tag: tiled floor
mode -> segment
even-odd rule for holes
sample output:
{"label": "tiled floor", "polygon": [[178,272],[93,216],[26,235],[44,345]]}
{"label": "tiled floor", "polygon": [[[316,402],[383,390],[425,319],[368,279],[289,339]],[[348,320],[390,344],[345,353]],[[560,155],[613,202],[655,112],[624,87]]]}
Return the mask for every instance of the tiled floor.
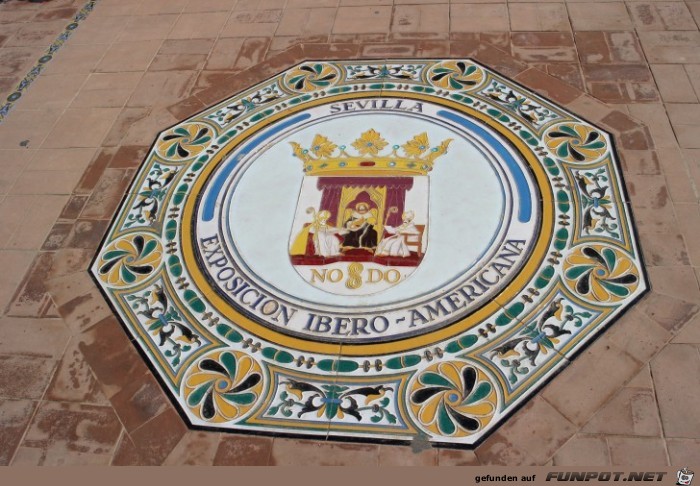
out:
{"label": "tiled floor", "polygon": [[[546,464],[681,464],[700,452],[699,412],[700,386],[699,244],[697,239],[700,172],[699,2],[418,2],[380,1],[228,0],[101,0],[0,126],[2,222],[0,301],[4,308],[0,346],[0,462],[7,464],[309,463]],[[652,290],[557,377],[474,451],[325,442],[189,431],[151,374],[86,271],[122,197],[158,131],[305,58],[402,58],[472,57],[613,133],[621,152],[623,168]],[[0,51],[4,94],[36,60],[62,27],[55,19],[68,19],[82,3],[54,0],[43,5],[15,0],[0,5]]]}

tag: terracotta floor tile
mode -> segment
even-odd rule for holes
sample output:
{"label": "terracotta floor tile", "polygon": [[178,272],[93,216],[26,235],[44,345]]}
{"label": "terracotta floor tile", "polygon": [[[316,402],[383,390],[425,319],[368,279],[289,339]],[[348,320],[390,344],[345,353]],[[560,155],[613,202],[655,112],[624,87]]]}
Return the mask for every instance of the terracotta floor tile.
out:
{"label": "terracotta floor tile", "polygon": [[213,465],[221,437],[221,434],[214,432],[205,432],[187,431],[177,445],[163,463],[163,465],[170,466],[191,466],[189,465],[208,466]]}
{"label": "terracotta floor tile", "polygon": [[242,38],[219,38],[215,43],[207,61],[205,68],[209,70],[228,70],[232,69],[238,56],[244,41]]}
{"label": "terracotta floor tile", "polygon": [[273,439],[271,438],[248,436],[239,436],[223,435],[220,440],[214,459],[213,464],[219,466],[265,466],[269,464],[270,457],[273,445]]}
{"label": "terracotta floor tile", "polygon": [[700,302],[700,291],[698,288],[697,280],[692,269],[685,267],[651,267],[647,269],[650,277],[652,287],[658,293],[681,299],[689,302],[696,303]]}
{"label": "terracotta floor tile", "polygon": [[93,73],[87,79],[81,90],[73,100],[70,106],[72,108],[120,108],[124,106],[139,82],[142,76],[142,72],[127,72],[123,73]]}
{"label": "terracotta floor tile", "polygon": [[4,310],[34,258],[34,252],[28,251],[0,251],[0,267],[6,269],[0,275],[0,307]]}
{"label": "terracotta floor tile", "polygon": [[553,465],[559,467],[584,466],[610,466],[610,461],[607,444],[604,438],[596,437],[588,437],[580,435],[576,435],[560,449],[558,450],[553,459]]}
{"label": "terracotta floor tile", "polygon": [[191,12],[207,12],[214,11],[227,12],[233,9],[237,2],[237,0],[189,0],[185,7],[184,12],[188,13]]}
{"label": "terracotta floor tile", "polygon": [[681,102],[696,103],[698,99],[686,71],[682,65],[664,64],[654,64],[650,66],[654,75],[655,80],[659,88],[663,101],[671,103],[676,102]]}
{"label": "terracotta floor tile", "polygon": [[639,436],[660,437],[662,432],[655,396],[653,389],[625,387],[610,401],[604,405],[598,413],[581,429],[581,433],[593,434]]}
{"label": "terracotta floor tile", "polygon": [[49,132],[50,132],[61,115],[61,110],[54,110],[40,111],[32,110],[24,110],[18,108],[12,111],[12,116],[3,122],[2,131],[0,131],[0,149],[39,148]]}
{"label": "terracotta floor tile", "polygon": [[697,407],[689,407],[688,404],[698,399],[700,392],[700,358],[697,347],[685,344],[672,344],[663,349],[651,363],[651,368],[655,386],[665,437],[670,438],[693,438],[698,437],[700,426],[699,411]]}
{"label": "terracotta floor tile", "polygon": [[619,319],[607,332],[606,337],[618,347],[640,362],[646,362],[651,358],[670,341],[672,334],[662,326],[637,309],[633,308]]}
{"label": "terracotta floor tile", "polygon": [[306,35],[329,34],[333,26],[336,16],[336,8],[309,8],[305,9],[285,9],[274,36],[295,35]]}
{"label": "terracotta floor tile", "polygon": [[92,280],[87,274],[83,272],[53,279],[47,283],[47,290],[53,301],[58,308],[58,312],[74,335],[86,330],[108,316],[112,315],[112,311],[99,293]]}
{"label": "terracotta floor tile", "polygon": [[42,196],[16,196],[12,195],[5,198],[0,204],[0,210],[2,214],[0,218],[0,248],[4,249],[27,250],[39,250],[54,222],[60,213],[63,206],[67,201],[67,196],[46,195]]}
{"label": "terracotta floor tile", "polygon": [[245,10],[233,12],[229,19],[221,30],[220,37],[226,37],[272,36],[276,30],[279,22],[282,16],[282,11],[277,9],[269,10]]}
{"label": "terracotta floor tile", "polygon": [[504,5],[470,4],[450,4],[450,32],[479,32],[508,31],[509,27],[509,19],[507,7]]}
{"label": "terracotta floor tile", "polygon": [[513,31],[555,31],[570,30],[571,27],[565,3],[516,3],[509,6],[510,26]]}
{"label": "terracotta floor tile", "polygon": [[167,37],[169,39],[209,39],[217,36],[220,30],[228,17],[220,12],[207,12],[205,13],[192,13],[181,16],[177,21]]}
{"label": "terracotta floor tile", "polygon": [[612,465],[623,466],[630,466],[642,463],[650,467],[668,466],[668,461],[663,439],[641,438],[623,438],[613,437],[608,439],[611,461]]}
{"label": "terracotta floor tile", "polygon": [[[59,361],[57,369],[46,393],[46,400],[65,402],[72,402],[96,405],[109,405],[109,402],[102,392],[100,384],[96,379],[78,347],[78,340],[74,337],[69,343],[64,354]],[[47,321],[46,318],[39,321]]]}
{"label": "terracotta floor tile", "polygon": [[700,453],[700,439],[667,439],[666,443],[671,465],[691,464]]}
{"label": "terracotta floor tile", "polygon": [[119,422],[110,407],[102,407],[87,405],[52,402],[42,402],[34,418],[22,443],[25,448],[38,449],[42,454],[36,458],[40,461],[35,465],[108,464],[120,432]]}
{"label": "terracotta floor tile", "polygon": [[9,465],[17,447],[21,441],[26,428],[37,404],[36,402],[27,400],[0,400],[0,465],[4,466]]}
{"label": "terracotta floor tile", "polygon": [[91,109],[69,108],[61,117],[53,130],[47,137],[43,144],[44,148],[92,147],[98,147],[106,135],[119,113],[119,109],[111,108],[95,108]]}
{"label": "terracotta floor tile", "polygon": [[0,398],[7,399],[28,399],[37,400],[41,398],[55,369],[56,360],[50,358],[15,355],[0,355]]}
{"label": "terracotta floor tile", "polygon": [[148,67],[162,44],[162,40],[146,40],[144,41],[127,41],[115,42],[106,53],[98,65],[96,71],[101,72],[145,71]]}
{"label": "terracotta floor tile", "polygon": [[665,30],[675,31],[686,30],[697,30],[697,27],[687,6],[682,2],[676,2],[665,1],[661,2],[648,2],[632,3],[629,8],[635,27],[640,30],[650,30],[654,31]]}
{"label": "terracotta floor tile", "polygon": [[270,465],[278,465],[297,466],[301,465],[336,466],[372,466],[378,464],[378,445],[351,444],[275,438],[273,442]]}
{"label": "terracotta floor tile", "polygon": [[143,3],[138,11],[138,15],[174,14],[180,14],[187,4],[188,4],[189,0],[150,0],[149,2]]}
{"label": "terracotta floor tile", "polygon": [[682,344],[700,344],[700,316],[696,316],[683,326],[672,342]]}
{"label": "terracotta floor tile", "polygon": [[393,32],[412,33],[439,33],[449,31],[449,5],[445,4],[436,4],[434,5],[401,5],[395,7],[393,16],[391,29]]}
{"label": "terracotta floor tile", "polygon": [[3,338],[0,344],[0,354],[6,355],[10,354],[57,359],[60,359],[64,352],[70,338],[68,330],[61,319],[48,319],[20,318],[5,316],[0,321],[0,328],[2,328]]}
{"label": "terracotta floor tile", "polygon": [[[135,451],[138,456],[138,463],[143,464],[162,464],[174,450],[186,432],[186,427],[179,415],[170,408],[159,415],[129,435],[134,446]],[[113,464],[119,464],[116,460]]]}
{"label": "terracotta floor tile", "polygon": [[611,30],[616,31],[632,29],[632,23],[624,3],[620,2],[602,3],[604,2],[584,2],[582,3],[572,3],[568,4],[569,14],[575,30],[584,31],[590,31]]}
{"label": "terracotta floor tile", "polygon": [[421,450],[414,450],[410,447],[403,446],[379,445],[379,466],[434,466],[438,465],[438,455],[439,449],[433,448],[429,446],[425,449]]}
{"label": "terracotta floor tile", "polygon": [[628,106],[631,116],[645,123],[649,129],[656,148],[674,148],[678,146],[678,142],[675,135],[664,106],[656,103],[650,103],[648,104],[637,104]]}
{"label": "terracotta floor tile", "polygon": [[358,34],[367,33],[388,32],[390,28],[391,18],[391,7],[383,6],[369,7],[371,6],[341,6],[338,11],[333,29],[333,34]]}
{"label": "terracotta floor tile", "polygon": [[148,72],[142,77],[133,94],[126,105],[132,107],[145,106],[168,106],[186,97],[196,78],[196,73],[193,71],[170,71],[168,72]]}
{"label": "terracotta floor tile", "polygon": [[0,161],[2,159],[3,171],[0,177],[0,195],[6,194],[13,185],[21,173],[35,154],[34,150],[19,149],[11,150],[0,150]]}
{"label": "terracotta floor tile", "polygon": [[44,22],[29,22],[25,24],[9,39],[4,43],[4,47],[34,46],[44,47],[51,44],[58,35],[65,28],[66,22],[64,19]]}
{"label": "terracotta floor tile", "polygon": [[438,465],[443,466],[476,466],[480,465],[479,461],[475,453],[471,451],[448,449],[438,449]]}

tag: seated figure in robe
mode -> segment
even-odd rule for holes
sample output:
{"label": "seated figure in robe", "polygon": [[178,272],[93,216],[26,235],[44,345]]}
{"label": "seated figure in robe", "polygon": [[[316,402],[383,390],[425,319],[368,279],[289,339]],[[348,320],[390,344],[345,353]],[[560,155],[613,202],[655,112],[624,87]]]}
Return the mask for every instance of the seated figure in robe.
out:
{"label": "seated figure in robe", "polygon": [[364,202],[359,202],[344,224],[346,233],[343,240],[342,247],[343,250],[361,249],[366,249],[374,251],[377,245],[378,236],[375,228],[376,218],[369,205]]}
{"label": "seated figure in robe", "polygon": [[394,227],[387,225],[383,229],[392,236],[386,237],[380,242],[375,254],[379,256],[391,256],[406,257],[410,256],[410,250],[406,240],[409,235],[419,235],[420,231],[416,227],[413,221],[415,216],[414,211],[407,211],[402,214],[402,224],[398,226]]}

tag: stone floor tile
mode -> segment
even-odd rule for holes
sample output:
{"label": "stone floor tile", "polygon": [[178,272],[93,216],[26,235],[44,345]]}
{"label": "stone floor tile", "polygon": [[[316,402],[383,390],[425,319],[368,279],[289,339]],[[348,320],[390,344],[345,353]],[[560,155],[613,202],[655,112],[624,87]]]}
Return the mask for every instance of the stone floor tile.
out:
{"label": "stone floor tile", "polygon": [[668,461],[663,439],[632,437],[628,438],[618,437],[610,437],[608,441],[610,452],[611,464],[618,466],[636,466],[643,463],[646,467],[653,467],[668,466]]}
{"label": "stone floor tile", "polygon": [[335,34],[353,34],[376,33],[384,33],[389,31],[391,22],[392,8],[387,6],[341,6],[338,10],[332,31]]}
{"label": "stone floor tile", "polygon": [[482,32],[505,31],[509,31],[509,17],[506,5],[490,4],[450,4],[450,32]]}
{"label": "stone floor tile", "polygon": [[672,32],[658,31],[643,31],[638,33],[641,44],[647,57],[648,62],[652,64],[661,63],[700,63],[700,32],[686,31]]}
{"label": "stone floor tile", "polygon": [[264,466],[269,464],[270,458],[272,452],[273,442],[273,438],[249,436],[242,436],[223,434],[215,454],[213,464],[219,466]]}
{"label": "stone floor tile", "polygon": [[60,195],[11,195],[4,198],[0,204],[0,248],[4,249],[25,250],[36,250],[40,249],[54,223],[68,199],[68,196]]}
{"label": "stone floor tile", "polygon": [[567,5],[574,30],[585,31],[620,31],[632,29],[632,23],[624,3],[622,2],[612,2],[608,3],[596,2],[584,2],[580,3],[570,3]]}
{"label": "stone floor tile", "polygon": [[411,33],[421,33],[426,34],[431,33],[441,33],[449,31],[449,4],[428,4],[426,5],[399,5],[395,7],[391,27],[392,32]]}
{"label": "stone floor tile", "polygon": [[660,437],[662,432],[654,391],[648,388],[642,388],[624,387],[607,403],[599,411],[581,430],[582,433],[590,434],[641,436]]}
{"label": "stone floor tile", "polygon": [[697,103],[698,99],[685,69],[683,65],[667,64],[654,64],[650,66],[661,95],[663,101],[671,103]]}
{"label": "stone floor tile", "polygon": [[41,403],[22,443],[22,448],[37,449],[42,453],[34,455],[40,465],[54,466],[76,464],[108,465],[121,428],[116,416],[110,407],[52,402],[45,401]]}
{"label": "stone floor tile", "polygon": [[[502,465],[530,465],[530,460],[539,465],[543,464],[553,456],[555,452],[573,436],[577,427],[549,403],[543,399],[540,394],[532,399],[483,443],[475,452],[481,464]],[[514,454],[521,454],[527,459],[523,461],[511,462]]]}
{"label": "stone floor tile", "polygon": [[674,338],[671,343],[700,344],[700,315],[697,315],[693,318],[685,325],[682,328]]}
{"label": "stone floor tile", "polygon": [[113,313],[104,300],[87,273],[83,272],[53,279],[47,283],[46,288],[57,308],[58,312],[72,332],[76,334],[87,329]]}
{"label": "stone floor tile", "polygon": [[28,251],[0,251],[0,268],[4,268],[0,275],[0,309],[4,310],[7,305],[14,294],[17,287],[34,259],[34,252]]}
{"label": "stone floor tile", "polygon": [[674,31],[687,30],[697,30],[697,26],[693,20],[689,10],[683,2],[673,1],[663,1],[661,2],[642,2],[629,4],[629,10],[635,27],[639,30],[651,30],[655,31],[664,30]]}
{"label": "stone floor tile", "polygon": [[134,16],[123,22],[122,30],[116,41],[136,41],[159,40],[165,39],[173,28],[175,23],[180,17],[176,14],[163,14],[159,15]]}
{"label": "stone floor tile", "polygon": [[0,400],[0,465],[4,466],[9,465],[13,457],[15,450],[20,443],[34,411],[37,405],[37,402],[26,400]]}
{"label": "stone floor tile", "polygon": [[700,355],[696,346],[685,344],[671,344],[663,349],[651,362],[651,370],[654,381],[665,438],[695,438],[700,436],[700,408],[688,405],[697,402],[700,398]]}
{"label": "stone floor tile", "polygon": [[287,466],[297,466],[301,465],[310,466],[374,466],[378,464],[378,445],[352,444],[290,439],[275,438],[273,442],[270,460],[270,465]]}
{"label": "stone floor tile", "polygon": [[60,359],[63,354],[70,339],[69,331],[61,319],[49,319],[21,318],[6,316],[0,318],[0,329],[2,329],[2,340],[0,340],[0,354],[6,355],[11,354],[56,359]]}
{"label": "stone floor tile", "polygon": [[558,411],[575,424],[580,426],[587,422],[616,392],[619,388],[637,373],[641,364],[626,353],[610,344],[601,343],[600,339],[579,356],[554,380],[544,389],[541,396],[555,407]]}
{"label": "stone floor tile", "polygon": [[52,375],[56,361],[51,358],[33,356],[11,355],[0,355],[0,398],[9,399],[28,399],[37,400],[41,398]]}
{"label": "stone floor tile", "polygon": [[143,41],[124,41],[116,42],[111,46],[97,66],[96,72],[115,72],[138,71],[145,71],[152,61],[163,42],[162,40],[147,40]]}
{"label": "stone floor tile", "polygon": [[425,449],[421,450],[415,450],[411,447],[387,445],[383,444],[379,446],[379,466],[434,466],[438,465],[438,453],[439,449],[433,448],[429,446]]}
{"label": "stone floor tile", "polygon": [[691,268],[685,267],[648,267],[647,269],[651,283],[651,285],[655,292],[684,300],[693,303],[700,303],[700,292],[695,274]]}
{"label": "stone floor tile", "polygon": [[598,437],[589,437],[580,435],[576,435],[568,442],[556,452],[553,458],[553,465],[559,467],[584,466],[610,466],[610,459],[607,444],[604,438]]}
{"label": "stone floor tile", "polygon": [[180,16],[171,31],[167,36],[168,39],[210,39],[216,37],[226,21],[228,17],[220,12],[203,12],[201,13],[191,13]]}
{"label": "stone floor tile", "polygon": [[227,12],[233,9],[237,2],[237,0],[189,0],[185,7],[183,12],[187,13],[194,12]]}
{"label": "stone floor tile", "polygon": [[278,9],[271,9],[267,10],[246,10],[233,12],[231,16],[223,27],[220,34],[221,37],[239,37],[262,36],[270,36],[274,35],[282,16],[282,11]]}
{"label": "stone floor tile", "polygon": [[329,34],[332,29],[336,14],[336,8],[308,8],[304,9],[285,9],[274,36],[297,35],[306,35]]}
{"label": "stone floor tile", "polygon": [[697,459],[700,455],[700,439],[666,439],[666,445],[671,465],[678,466],[682,466],[689,464],[697,463]]}
{"label": "stone floor tile", "polygon": [[219,447],[221,438],[221,434],[209,431],[204,432],[188,431],[182,438],[165,460],[162,465],[169,466],[210,466],[214,464],[215,456]]}
{"label": "stone floor tile", "polygon": [[95,108],[91,109],[69,108],[61,117],[52,131],[47,137],[42,146],[46,148],[96,147],[100,145],[119,113],[119,109],[111,108]]}
{"label": "stone floor tile", "polygon": [[480,465],[479,461],[474,451],[467,450],[447,449],[438,449],[438,465],[443,466],[476,466]]}
{"label": "stone floor tile", "polygon": [[148,15],[150,16],[160,14],[180,14],[189,0],[149,0],[149,2],[144,2],[136,12],[140,15]]}
{"label": "stone floor tile", "polygon": [[124,106],[142,77],[142,72],[125,72],[123,73],[97,73],[91,74],[71,104],[71,108],[94,108],[107,107],[120,108]]}
{"label": "stone floor tile", "polygon": [[168,72],[148,72],[142,77],[133,94],[127,103],[127,106],[134,107],[167,106],[173,104],[187,96],[196,78],[196,71],[170,71]]}
{"label": "stone floor tile", "polygon": [[[99,384],[83,356],[78,346],[80,342],[74,337],[65,349],[65,353],[59,361],[57,369],[49,386],[45,398],[50,401],[71,402],[96,405],[109,405],[109,402],[102,392]],[[39,321],[47,321],[46,318]]]}
{"label": "stone floor tile", "polygon": [[61,115],[62,111],[56,109],[43,111],[33,110],[24,110],[17,108],[12,111],[12,116],[3,122],[3,126],[0,132],[0,149],[38,148],[52,129]]}
{"label": "stone floor tile", "polygon": [[[133,376],[143,376],[148,369],[115,317],[110,316],[91,328],[81,335],[78,347],[100,385],[106,397],[110,398],[118,393],[124,388],[128,386]],[[120,363],[119,369],[114,367],[114,363]]]}
{"label": "stone floor tile", "polygon": [[112,462],[113,465],[161,465],[172,453],[186,432],[186,427],[181,418],[172,408],[168,409],[126,437],[130,438],[131,450],[126,454],[117,452]]}
{"label": "stone floor tile", "polygon": [[676,148],[678,143],[665,109],[663,105],[654,103],[646,104],[632,104],[628,105],[630,115],[646,124],[650,132],[656,148]]}
{"label": "stone floor tile", "polygon": [[510,28],[514,31],[563,31],[570,30],[571,28],[565,3],[515,3],[509,5]]}
{"label": "stone floor tile", "polygon": [[[631,308],[606,332],[606,337],[618,347],[640,362],[646,362],[670,341],[672,334],[662,326],[650,318],[646,314],[635,308]],[[643,248],[649,247],[643,239]]]}

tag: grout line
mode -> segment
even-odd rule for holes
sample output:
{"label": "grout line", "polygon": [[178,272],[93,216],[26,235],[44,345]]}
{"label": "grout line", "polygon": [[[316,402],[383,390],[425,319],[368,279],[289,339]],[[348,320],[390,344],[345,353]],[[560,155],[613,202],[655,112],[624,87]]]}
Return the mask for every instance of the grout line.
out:
{"label": "grout line", "polygon": [[8,97],[5,104],[0,107],[0,125],[7,117],[9,112],[19,100],[45,68],[46,64],[52,60],[53,56],[66,42],[73,33],[79,26],[81,22],[85,20],[93,10],[96,4],[100,0],[89,0],[75,16],[70,24],[67,25],[50,46],[46,49],[46,54],[39,58],[35,64],[19,83]]}

